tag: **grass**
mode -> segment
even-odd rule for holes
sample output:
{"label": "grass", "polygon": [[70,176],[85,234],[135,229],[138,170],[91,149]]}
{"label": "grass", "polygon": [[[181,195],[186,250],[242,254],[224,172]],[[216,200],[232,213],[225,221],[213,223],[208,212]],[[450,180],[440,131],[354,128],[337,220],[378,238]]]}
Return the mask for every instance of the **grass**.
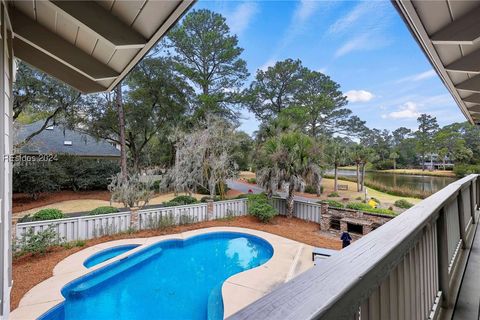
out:
{"label": "grass", "polygon": [[396,214],[393,210],[378,208],[373,208],[369,205],[364,203],[360,203],[354,202],[352,203],[348,203],[346,207],[349,209],[376,214],[381,214],[393,216],[396,216]]}

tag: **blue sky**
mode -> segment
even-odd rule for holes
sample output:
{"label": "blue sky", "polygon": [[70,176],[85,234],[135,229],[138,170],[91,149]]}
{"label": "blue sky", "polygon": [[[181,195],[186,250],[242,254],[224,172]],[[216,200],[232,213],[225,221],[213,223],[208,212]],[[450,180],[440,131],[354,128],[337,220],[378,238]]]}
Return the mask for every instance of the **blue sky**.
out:
{"label": "blue sky", "polygon": [[[253,77],[257,69],[265,68],[277,61],[288,58],[301,59],[306,67],[323,72],[340,84],[349,101],[349,108],[372,128],[393,130],[401,126],[413,129],[417,127],[416,119],[420,113],[427,113],[435,116],[441,125],[465,120],[453,99],[436,74],[392,5],[389,1],[258,1],[214,1],[200,0],[194,8],[206,8],[220,13],[225,16],[231,29],[239,38],[240,46],[244,48],[243,58],[247,61],[248,68]],[[258,123],[249,112],[243,110],[242,130],[251,133],[257,129]]]}

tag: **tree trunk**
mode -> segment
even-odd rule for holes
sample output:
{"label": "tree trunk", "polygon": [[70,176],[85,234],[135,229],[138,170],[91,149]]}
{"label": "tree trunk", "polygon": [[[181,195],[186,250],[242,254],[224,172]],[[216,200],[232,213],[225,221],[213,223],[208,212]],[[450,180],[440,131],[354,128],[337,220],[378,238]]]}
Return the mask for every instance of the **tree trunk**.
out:
{"label": "tree trunk", "polygon": [[359,164],[357,161],[356,166],[356,172],[357,188],[357,192],[358,192],[362,191],[360,189],[360,184],[359,169]]}
{"label": "tree trunk", "polygon": [[425,171],[425,154],[422,154],[422,171]]}
{"label": "tree trunk", "polygon": [[365,171],[366,163],[362,163],[362,167],[361,182],[361,191],[364,191],[364,187],[365,175]]}
{"label": "tree trunk", "polygon": [[121,81],[116,88],[116,105],[118,110],[120,138],[121,154],[120,153],[121,175],[122,179],[127,180],[127,166],[126,149],[125,126],[125,115],[123,105],[122,96]]}
{"label": "tree trunk", "polygon": [[334,166],[334,191],[337,192],[338,190],[338,164],[335,163]]}
{"label": "tree trunk", "polygon": [[294,212],[294,188],[292,183],[289,183],[288,193],[286,201],[287,209],[287,217],[289,218],[293,217]]}
{"label": "tree trunk", "polygon": [[317,193],[317,197],[320,197],[322,192],[321,193],[322,189],[321,191],[322,178],[324,177],[320,176],[318,180],[317,188],[316,189]]}
{"label": "tree trunk", "polygon": [[394,158],[393,163],[394,170],[396,170],[396,158],[395,160]]}

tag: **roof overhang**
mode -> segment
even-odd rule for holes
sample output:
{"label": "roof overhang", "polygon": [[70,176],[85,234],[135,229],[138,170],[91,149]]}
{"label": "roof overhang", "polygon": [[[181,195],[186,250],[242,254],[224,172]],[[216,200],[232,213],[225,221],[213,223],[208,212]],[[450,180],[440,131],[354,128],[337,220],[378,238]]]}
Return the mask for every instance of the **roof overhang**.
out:
{"label": "roof overhang", "polygon": [[10,1],[9,13],[14,35],[13,47],[14,55],[25,62],[51,75],[84,93],[111,91],[193,4],[194,0],[130,0],[78,1],[16,0]]}
{"label": "roof overhang", "polygon": [[434,68],[450,92],[468,121],[476,124],[480,124],[480,1],[462,1],[454,0],[436,1],[414,0],[392,0],[397,9]]}

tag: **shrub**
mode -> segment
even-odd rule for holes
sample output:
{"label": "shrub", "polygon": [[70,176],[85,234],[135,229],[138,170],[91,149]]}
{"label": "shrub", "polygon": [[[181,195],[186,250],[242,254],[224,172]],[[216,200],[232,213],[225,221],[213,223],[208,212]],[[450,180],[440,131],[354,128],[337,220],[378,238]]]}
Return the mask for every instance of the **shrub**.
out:
{"label": "shrub", "polygon": [[67,189],[76,191],[83,190],[107,190],[109,184],[112,176],[117,174],[120,170],[118,162],[109,160],[86,159],[70,156],[61,156],[55,164],[59,170],[63,172],[64,176],[62,183],[62,189]]}
{"label": "shrub", "polygon": [[195,198],[191,196],[185,195],[181,195],[172,199],[171,201],[175,202],[180,203],[183,205],[192,204],[198,203],[198,200]]}
{"label": "shrub", "polygon": [[149,180],[145,182],[140,180],[142,179],[138,174],[130,175],[125,180],[120,173],[116,175],[111,177],[111,182],[108,186],[109,191],[111,192],[112,200],[120,202],[126,207],[145,206],[154,195],[153,191],[151,189],[151,181]]}
{"label": "shrub", "polygon": [[198,200],[195,198],[191,196],[185,195],[180,195],[182,196],[178,196],[169,201],[163,203],[164,206],[169,207],[176,206],[185,205],[198,203]]}
{"label": "shrub", "polygon": [[378,198],[372,197],[371,196],[371,200],[375,201],[378,205],[379,204],[381,203],[380,200],[376,199]]}
{"label": "shrub", "polygon": [[100,206],[102,207],[98,207],[90,212],[89,214],[91,215],[95,215],[106,214],[115,213],[119,211],[118,208],[110,206]]}
{"label": "shrub", "polygon": [[339,196],[338,192],[333,192],[329,194],[328,197],[339,197],[340,195]]}
{"label": "shrub", "polygon": [[195,217],[191,216],[188,214],[181,214],[179,218],[179,225],[183,225],[195,223],[196,221]]}
{"label": "shrub", "polygon": [[338,201],[329,199],[327,200],[319,201],[316,203],[324,203],[328,204],[329,207],[336,208],[343,208],[345,207],[344,204]]}
{"label": "shrub", "polygon": [[166,201],[168,202],[164,202],[162,203],[164,207],[170,207],[183,205],[179,203],[174,201]]}
{"label": "shrub", "polygon": [[58,238],[56,233],[52,226],[51,226],[46,229],[42,231],[35,233],[34,228],[29,228],[15,244],[15,250],[19,255],[27,253],[38,254],[45,254],[48,250],[51,247],[59,244]]}
{"label": "shrub", "polygon": [[53,192],[63,189],[76,191],[81,190],[106,190],[111,176],[119,172],[119,166],[116,161],[106,160],[86,159],[70,156],[59,156],[58,161],[50,163],[36,163],[32,165],[20,166],[14,166],[13,171],[13,192],[20,192],[30,194],[35,200],[40,192]]}
{"label": "shrub", "polygon": [[256,183],[256,178],[250,178],[246,179],[247,182],[251,184],[256,184],[257,182]]}
{"label": "shrub", "polygon": [[346,207],[350,209],[351,209],[364,212],[389,215],[397,215],[394,211],[387,209],[376,208],[372,208],[370,205],[362,203],[355,202],[353,203],[348,203]]}
{"label": "shrub", "polygon": [[463,177],[469,174],[476,173],[480,173],[480,165],[476,164],[475,165],[467,164],[455,164],[453,171],[457,177]]}
{"label": "shrub", "polygon": [[163,181],[159,180],[155,180],[155,182],[154,180],[151,186],[151,189],[156,192],[160,192],[161,182]]}
{"label": "shrub", "polygon": [[259,194],[254,194],[248,195],[248,213],[253,216],[260,220],[261,222],[266,223],[270,222],[274,217],[278,214],[268,201],[267,196],[263,193]]}
{"label": "shrub", "polygon": [[219,196],[215,196],[213,199],[209,196],[205,196],[201,198],[200,201],[200,202],[204,203],[208,201],[208,200],[219,201],[221,200]]}
{"label": "shrub", "polygon": [[373,166],[376,170],[385,170],[392,169],[394,165],[394,164],[393,160],[389,159],[385,159],[387,160],[381,160],[374,163]]}
{"label": "shrub", "polygon": [[65,217],[62,211],[58,209],[52,209],[54,208],[50,209],[43,209],[37,212],[31,216],[32,221],[51,220],[64,218]]}
{"label": "shrub", "polygon": [[[317,190],[315,186],[310,185],[306,185],[308,186],[305,186],[304,192],[306,193],[313,194],[317,194]],[[320,187],[320,193],[323,193],[324,189],[323,185],[321,186]]]}
{"label": "shrub", "polygon": [[70,249],[76,247],[82,247],[86,245],[86,241],[82,240],[74,240],[76,241],[67,242],[62,244],[62,248],[63,247],[66,249]]}
{"label": "shrub", "polygon": [[270,222],[277,214],[276,210],[268,203],[262,202],[256,202],[255,204],[249,207],[249,214],[255,217],[261,221],[261,222],[266,223]]}
{"label": "shrub", "polygon": [[25,193],[29,195],[34,199],[37,199],[39,194],[43,192],[50,192],[59,191],[62,186],[61,181],[65,179],[62,171],[52,164],[34,164],[36,165],[14,166],[13,171],[13,178],[12,187],[14,193]]}
{"label": "shrub", "polygon": [[249,194],[239,194],[239,195],[234,198],[236,199],[241,199],[248,198]]}
{"label": "shrub", "polygon": [[400,200],[395,201],[394,205],[397,207],[404,209],[408,209],[414,206],[415,205],[411,203],[404,199],[400,199]]}
{"label": "shrub", "polygon": [[175,225],[175,219],[173,215],[174,214],[169,214],[165,215],[161,215],[155,218],[150,217],[147,221],[147,224],[150,229],[156,229],[163,230],[167,228]]}

